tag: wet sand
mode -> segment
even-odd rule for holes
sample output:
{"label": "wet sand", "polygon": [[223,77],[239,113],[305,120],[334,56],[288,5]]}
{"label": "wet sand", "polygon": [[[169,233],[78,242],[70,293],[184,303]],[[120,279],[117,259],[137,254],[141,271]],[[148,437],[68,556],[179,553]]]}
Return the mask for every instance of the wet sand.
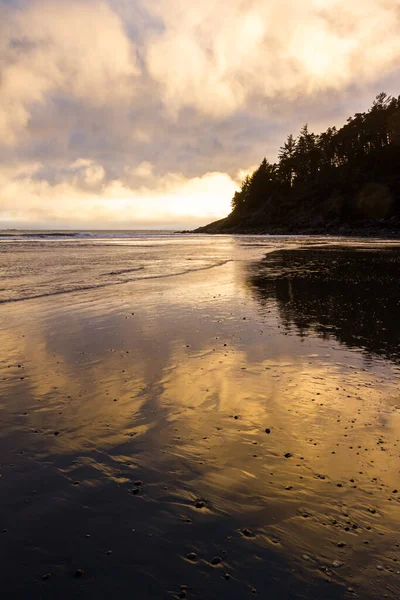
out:
{"label": "wet sand", "polygon": [[331,247],[317,250],[282,250],[254,262],[234,261],[200,272],[1,306],[0,413],[0,539],[2,590],[6,599],[135,598],[241,599],[250,596],[285,599],[400,598],[400,440],[399,249],[356,250]]}

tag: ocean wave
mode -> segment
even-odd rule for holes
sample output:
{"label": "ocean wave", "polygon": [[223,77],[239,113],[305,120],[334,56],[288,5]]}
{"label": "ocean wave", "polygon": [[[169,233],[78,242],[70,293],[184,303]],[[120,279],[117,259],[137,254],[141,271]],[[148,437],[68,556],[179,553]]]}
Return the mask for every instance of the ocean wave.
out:
{"label": "ocean wave", "polygon": [[87,291],[131,283],[138,281],[143,281],[176,277],[196,272],[212,269],[223,265],[233,261],[233,259],[227,259],[213,264],[197,268],[188,269],[177,272],[173,272],[165,274],[158,274],[122,280],[112,281],[98,284],[94,284],[65,289],[57,290],[13,298],[8,298],[0,299],[0,304],[4,304],[32,300],[49,297]]}

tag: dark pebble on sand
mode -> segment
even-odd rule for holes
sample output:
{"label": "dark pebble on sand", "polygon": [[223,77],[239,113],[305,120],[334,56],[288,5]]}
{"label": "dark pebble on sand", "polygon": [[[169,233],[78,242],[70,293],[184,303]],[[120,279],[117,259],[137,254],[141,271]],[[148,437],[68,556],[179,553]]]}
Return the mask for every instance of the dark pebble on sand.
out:
{"label": "dark pebble on sand", "polygon": [[60,434],[60,432],[59,431],[55,431],[54,434],[56,436]]}
{"label": "dark pebble on sand", "polygon": [[225,573],[224,576],[225,579],[228,580],[230,579],[230,575],[229,573]]}
{"label": "dark pebble on sand", "polygon": [[42,580],[46,580],[50,579],[51,575],[51,573],[46,573],[42,575],[41,578]]}
{"label": "dark pebble on sand", "polygon": [[216,556],[211,560],[211,564],[213,565],[217,565],[221,563],[222,562],[222,558],[218,556]]}
{"label": "dark pebble on sand", "polygon": [[205,506],[205,502],[202,500],[197,500],[195,503],[195,507],[199,509],[204,508]]}
{"label": "dark pebble on sand", "polygon": [[140,480],[138,480],[134,482],[134,485],[137,486],[142,486],[143,484],[144,483]]}
{"label": "dark pebble on sand", "polygon": [[84,572],[82,569],[77,569],[75,573],[75,577],[79,578],[79,577],[83,576]]}
{"label": "dark pebble on sand", "polygon": [[266,428],[265,431],[267,434],[270,434],[271,431],[270,428]]}
{"label": "dark pebble on sand", "polygon": [[133,488],[132,487],[131,492],[133,495],[138,495],[140,491],[140,488],[136,487],[137,488]]}
{"label": "dark pebble on sand", "polygon": [[246,537],[253,537],[254,534],[249,530],[249,529],[245,528],[241,530],[241,534]]}
{"label": "dark pebble on sand", "polygon": [[346,546],[347,545],[343,542],[341,541],[337,543],[337,547],[340,548],[342,548]]}
{"label": "dark pebble on sand", "polygon": [[186,558],[191,561],[195,561],[197,558],[197,554],[195,552],[191,552],[186,555]]}
{"label": "dark pebble on sand", "polygon": [[285,453],[284,457],[287,458],[293,457],[292,456],[292,454],[290,452],[286,452],[288,453]]}

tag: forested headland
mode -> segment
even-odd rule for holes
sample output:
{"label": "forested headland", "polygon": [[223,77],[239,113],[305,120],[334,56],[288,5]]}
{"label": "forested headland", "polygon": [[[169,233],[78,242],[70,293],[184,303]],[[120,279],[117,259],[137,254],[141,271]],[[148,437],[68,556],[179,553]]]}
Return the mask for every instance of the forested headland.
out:
{"label": "forested headland", "polygon": [[243,180],[240,191],[236,192],[232,200],[232,211],[226,218],[197,229],[196,232],[219,233],[361,233],[367,234],[400,233],[400,99],[380,93],[367,112],[354,114],[340,129],[331,126],[321,134],[312,133],[305,124],[298,136],[289,135],[280,150],[277,162],[273,163],[264,158],[258,168]]}

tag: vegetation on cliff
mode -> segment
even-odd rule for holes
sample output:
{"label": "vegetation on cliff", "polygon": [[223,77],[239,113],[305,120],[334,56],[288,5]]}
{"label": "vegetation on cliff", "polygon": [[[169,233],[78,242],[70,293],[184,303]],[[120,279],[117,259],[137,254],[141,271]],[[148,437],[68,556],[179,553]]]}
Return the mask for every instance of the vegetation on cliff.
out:
{"label": "vegetation on cliff", "polygon": [[271,233],[328,232],[369,229],[400,231],[400,96],[396,98],[380,93],[369,110],[350,117],[342,128],[329,127],[326,131],[318,135],[311,132],[306,124],[297,137],[290,134],[280,150],[277,163],[271,163],[265,158],[254,172],[245,178],[232,200],[232,211],[228,217],[196,230],[200,232],[260,232]]}

